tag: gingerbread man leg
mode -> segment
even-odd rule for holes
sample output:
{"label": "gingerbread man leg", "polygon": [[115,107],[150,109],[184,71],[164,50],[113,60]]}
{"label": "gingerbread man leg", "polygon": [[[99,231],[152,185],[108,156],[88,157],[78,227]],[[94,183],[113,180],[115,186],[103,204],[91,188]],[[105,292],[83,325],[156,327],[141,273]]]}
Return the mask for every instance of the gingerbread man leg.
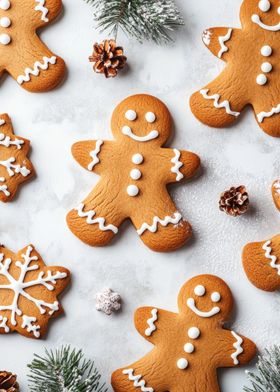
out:
{"label": "gingerbread man leg", "polygon": [[90,194],[83,203],[68,213],[67,218],[67,223],[71,231],[84,242],[92,246],[103,246],[110,242],[111,240],[118,232],[119,227],[125,218],[118,205],[118,196],[113,189],[111,192],[109,197],[108,190],[104,181],[101,181]]}
{"label": "gingerbread man leg", "polygon": [[225,70],[218,78],[204,88],[192,95],[190,99],[190,104],[193,114],[203,123],[209,126],[219,128],[227,126],[237,120],[242,110],[246,104],[246,100],[244,99],[244,95],[236,85],[240,85],[240,81],[235,81],[229,71]]}
{"label": "gingerbread man leg", "polygon": [[144,209],[137,209],[131,217],[131,219],[142,241],[151,249],[159,252],[172,251],[182,247],[187,240],[191,237],[192,232],[191,225],[186,221],[185,221],[168,194],[163,192],[160,196],[157,203]]}
{"label": "gingerbread man leg", "polygon": [[[253,105],[256,118],[257,121],[262,130],[269,135],[275,137],[280,137],[280,104],[274,104],[264,105],[264,100],[260,100],[256,102]],[[271,98],[267,96],[267,102],[271,102]]]}
{"label": "gingerbread man leg", "polygon": [[35,34],[31,38],[24,40],[24,45],[19,46],[18,55],[17,57],[18,61],[14,58],[7,66],[7,70],[18,83],[25,89],[32,92],[41,92],[50,90],[56,87],[61,82],[64,77],[65,71],[65,64],[63,59],[53,54]]}
{"label": "gingerbread man leg", "polygon": [[[164,392],[168,390],[168,386],[166,378],[166,369],[158,363],[158,359],[157,357],[156,350],[153,350],[147,355],[139,361],[133,364],[121,369],[119,369],[112,374],[111,382],[114,392],[135,392],[141,387],[148,392]],[[157,364],[157,371],[149,364]]]}

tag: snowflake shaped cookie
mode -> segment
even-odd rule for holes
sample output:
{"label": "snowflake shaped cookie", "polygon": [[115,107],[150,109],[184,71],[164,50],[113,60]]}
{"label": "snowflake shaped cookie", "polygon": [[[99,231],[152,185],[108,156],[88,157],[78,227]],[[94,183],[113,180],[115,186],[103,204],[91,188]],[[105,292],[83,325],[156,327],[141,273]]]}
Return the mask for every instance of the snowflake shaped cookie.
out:
{"label": "snowflake shaped cookie", "polygon": [[66,269],[62,267],[46,267],[42,259],[32,244],[15,254],[4,247],[0,247],[0,334],[5,334],[16,331],[24,336],[34,338],[39,338],[46,333],[47,323],[52,316],[60,314],[63,310],[57,299],[58,294],[60,294],[68,284],[70,277],[70,272]]}
{"label": "snowflake shaped cookie", "polygon": [[65,72],[65,64],[63,59],[52,53],[41,40],[36,33],[38,29],[47,25],[55,19],[60,13],[62,9],[62,0],[0,0],[0,57],[1,61],[0,70],[0,77],[6,71],[15,79],[20,86],[29,91],[34,92],[48,91],[56,87],[63,79]]}
{"label": "snowflake shaped cookie", "polygon": [[121,299],[120,295],[109,288],[105,288],[104,290],[96,295],[96,309],[103,312],[108,315],[111,315],[112,313],[121,309]]}
{"label": "snowflake shaped cookie", "polygon": [[14,135],[11,120],[7,114],[0,115],[0,200],[4,202],[10,201],[15,196],[18,186],[32,177],[35,172],[31,163],[26,157],[28,153],[30,142],[27,140]]}

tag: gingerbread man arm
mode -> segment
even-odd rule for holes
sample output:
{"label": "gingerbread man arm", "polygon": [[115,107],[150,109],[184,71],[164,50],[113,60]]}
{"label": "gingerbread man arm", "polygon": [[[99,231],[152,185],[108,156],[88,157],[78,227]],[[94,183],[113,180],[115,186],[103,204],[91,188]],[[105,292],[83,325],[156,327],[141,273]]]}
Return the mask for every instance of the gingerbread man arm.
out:
{"label": "gingerbread man arm", "polygon": [[28,0],[29,4],[30,2],[30,7],[32,7],[34,15],[35,28],[41,27],[51,22],[61,13],[62,9],[62,1],[60,0]]}
{"label": "gingerbread man arm", "polygon": [[104,141],[100,139],[98,140],[92,140],[79,142],[75,143],[72,147],[72,155],[81,166],[87,170],[100,174],[104,169],[110,165],[110,154],[113,150],[114,142],[110,141]]}
{"label": "gingerbread man arm", "polygon": [[163,339],[163,336],[166,335],[170,327],[170,323],[173,323],[178,315],[174,313],[163,310],[157,308],[149,307],[143,307],[136,310],[134,317],[135,326],[137,330],[145,339],[154,344],[156,344]]}
{"label": "gingerbread man arm", "polygon": [[256,354],[257,349],[255,344],[249,339],[239,334],[234,331],[222,330],[222,336],[220,340],[220,354],[219,361],[220,359],[219,367],[233,367],[238,366],[249,363],[253,359]]}
{"label": "gingerbread man arm", "polygon": [[231,56],[231,49],[234,44],[234,42],[238,36],[241,30],[232,28],[221,27],[212,28],[208,29],[203,32],[202,39],[206,47],[217,57],[225,61]]}
{"label": "gingerbread man arm", "polygon": [[195,154],[191,152],[187,151],[182,151],[175,149],[165,149],[166,157],[168,161],[169,168],[168,169],[168,178],[167,183],[173,183],[181,181],[185,179],[188,179],[194,176],[197,172],[200,166],[200,158]]}

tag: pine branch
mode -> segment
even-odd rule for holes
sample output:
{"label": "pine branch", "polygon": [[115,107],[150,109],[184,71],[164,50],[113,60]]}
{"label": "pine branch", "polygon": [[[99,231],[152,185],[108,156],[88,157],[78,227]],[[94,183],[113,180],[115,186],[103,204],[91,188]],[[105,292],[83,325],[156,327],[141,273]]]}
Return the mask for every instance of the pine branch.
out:
{"label": "pine branch", "polygon": [[100,385],[100,380],[101,376],[95,367],[93,362],[89,360],[85,360],[82,351],[73,349],[69,346],[66,346],[56,350],[55,352],[46,350],[44,358],[35,354],[34,359],[28,366],[32,373],[28,376],[30,391],[33,392],[89,392],[93,391],[102,392],[108,391],[104,384]]}
{"label": "pine branch", "polygon": [[266,349],[264,356],[260,356],[258,362],[256,366],[257,372],[248,372],[248,380],[252,383],[252,388],[244,387],[243,390],[245,392],[280,392],[280,346],[274,346],[270,349]]}
{"label": "pine branch", "polygon": [[84,0],[93,6],[94,12],[94,18],[97,23],[97,28],[103,31],[108,31],[116,38],[119,28],[127,35],[137,39],[140,43],[144,40],[153,41],[159,44],[167,43],[172,40],[170,33],[180,26],[184,25],[184,21],[178,9],[173,0]]}

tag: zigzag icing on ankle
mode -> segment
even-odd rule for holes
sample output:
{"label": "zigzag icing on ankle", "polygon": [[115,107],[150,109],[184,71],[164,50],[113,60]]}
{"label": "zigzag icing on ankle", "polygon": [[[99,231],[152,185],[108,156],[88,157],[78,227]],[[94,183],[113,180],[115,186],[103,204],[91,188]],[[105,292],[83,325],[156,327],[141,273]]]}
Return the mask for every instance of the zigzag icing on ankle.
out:
{"label": "zigzag icing on ankle", "polygon": [[218,57],[221,58],[226,51],[227,53],[229,49],[225,44],[225,42],[229,41],[231,38],[232,33],[232,29],[228,29],[228,31],[226,35],[225,36],[221,36],[218,38],[221,48],[218,54]]}
{"label": "zigzag icing on ankle", "polygon": [[49,68],[49,64],[53,64],[52,65],[56,64],[57,59],[55,56],[49,57],[44,56],[43,58],[43,62],[36,61],[34,64],[33,69],[29,68],[25,68],[24,75],[19,75],[17,79],[17,81],[20,85],[31,80],[31,75],[38,77],[40,73],[40,70],[46,70]]}
{"label": "zigzag icing on ankle", "polygon": [[41,20],[45,22],[49,22],[49,19],[46,17],[49,11],[47,7],[45,7],[45,0],[34,0],[39,4],[35,6],[35,10],[38,11],[40,11],[42,13]]}
{"label": "zigzag icing on ankle", "polygon": [[228,100],[224,100],[223,102],[219,103],[219,100],[221,96],[219,94],[215,94],[210,96],[208,95],[209,89],[202,89],[201,91],[200,89],[200,93],[205,99],[210,100],[214,100],[214,107],[218,109],[224,108],[226,110],[227,114],[237,117],[240,115],[240,112],[236,112],[231,110],[230,104]]}
{"label": "zigzag icing on ankle", "polygon": [[133,373],[134,373],[134,369],[124,369],[122,373],[126,375],[128,375],[128,377],[130,381],[134,381],[134,387],[139,388],[141,388],[141,391],[144,392],[154,392],[154,389],[150,387],[147,387],[145,386],[146,384],[145,380],[142,379],[142,375],[138,375],[134,376]]}
{"label": "zigzag icing on ankle", "polygon": [[280,104],[279,104],[275,107],[273,107],[271,111],[267,112],[264,111],[257,114],[257,118],[260,124],[261,123],[262,123],[265,118],[267,118],[271,117],[275,114],[279,114],[280,112]]}
{"label": "zigzag icing on ankle", "polygon": [[262,249],[265,250],[265,257],[270,260],[271,260],[270,265],[272,268],[277,269],[277,274],[280,275],[280,264],[276,264],[276,263],[278,259],[275,255],[271,255],[272,249],[269,245],[271,244],[271,241],[269,240],[263,245]]}
{"label": "zigzag icing on ankle", "polygon": [[159,224],[165,227],[170,223],[174,225],[178,224],[182,218],[182,216],[180,213],[176,212],[174,213],[174,217],[170,216],[166,216],[164,219],[160,219],[158,216],[154,216],[152,225],[147,224],[149,223],[144,222],[141,227],[141,228],[137,230],[137,232],[140,236],[147,230],[153,233],[155,233],[156,232],[158,228],[158,224]]}
{"label": "zigzag icing on ankle", "polygon": [[86,223],[90,225],[94,224],[98,224],[101,231],[111,231],[115,234],[119,233],[118,232],[118,228],[115,226],[111,224],[105,225],[105,218],[102,217],[94,218],[96,214],[95,210],[91,210],[84,212],[83,210],[85,206],[82,203],[75,209],[78,213],[79,217],[83,218],[87,218]]}

